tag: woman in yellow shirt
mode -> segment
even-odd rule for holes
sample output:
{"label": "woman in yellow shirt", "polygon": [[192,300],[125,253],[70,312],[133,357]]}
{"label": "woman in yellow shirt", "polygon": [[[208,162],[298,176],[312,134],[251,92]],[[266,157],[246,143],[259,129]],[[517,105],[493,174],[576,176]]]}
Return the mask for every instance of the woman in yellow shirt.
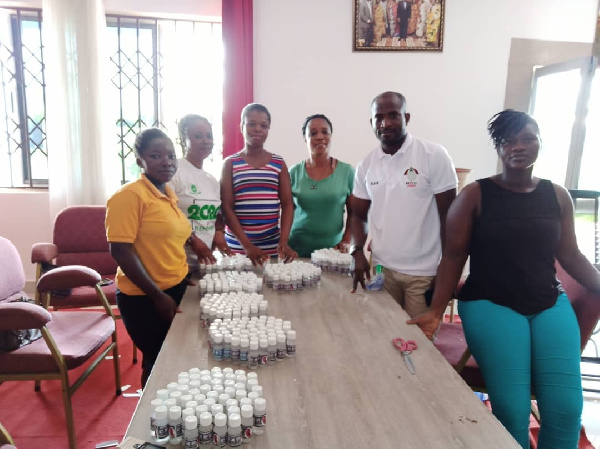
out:
{"label": "woman in yellow shirt", "polygon": [[177,170],[177,160],[172,142],[163,131],[153,128],[140,132],[135,141],[136,161],[143,173],[140,179],[125,185],[109,199],[107,205],[106,228],[111,254],[118,264],[117,277],[117,303],[126,328],[133,341],[143,354],[142,371],[142,386],[144,386],[156,359],[187,285],[185,278],[188,270],[184,245],[189,243],[195,251],[199,251],[198,239],[192,233],[190,223],[178,207],[176,194],[167,185]]}

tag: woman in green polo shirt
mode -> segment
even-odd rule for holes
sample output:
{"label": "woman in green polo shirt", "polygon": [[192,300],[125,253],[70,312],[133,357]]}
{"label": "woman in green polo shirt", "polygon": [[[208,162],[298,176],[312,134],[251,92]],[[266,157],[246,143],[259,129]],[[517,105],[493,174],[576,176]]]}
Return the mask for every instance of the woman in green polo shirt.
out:
{"label": "woman in green polo shirt", "polygon": [[[290,174],[293,200],[295,208],[293,223],[288,244],[302,257],[309,257],[314,250],[325,248],[336,248],[343,252],[347,252],[351,237],[350,226],[350,199],[353,187],[354,177],[353,167],[330,156],[330,146],[332,131],[331,121],[325,115],[317,114],[306,118],[301,130],[309,151],[309,158],[291,167]],[[345,210],[347,217],[344,224],[344,215]]]}

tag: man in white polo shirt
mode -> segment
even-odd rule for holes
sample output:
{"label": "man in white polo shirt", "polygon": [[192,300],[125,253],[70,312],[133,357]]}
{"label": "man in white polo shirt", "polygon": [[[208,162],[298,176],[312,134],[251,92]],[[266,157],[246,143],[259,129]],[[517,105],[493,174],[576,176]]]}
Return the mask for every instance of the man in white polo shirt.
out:
{"label": "man in white polo shirt", "polygon": [[369,264],[363,251],[367,235],[367,219],[370,226],[373,263],[384,266],[384,287],[412,318],[428,309],[424,293],[431,288],[440,259],[447,211],[456,195],[457,179],[453,163],[444,147],[415,137],[407,133],[406,127],[410,119],[404,95],[394,92],[386,92],[379,95],[373,100],[370,122],[381,145],[374,149],[357,167],[353,192],[352,221],[352,232],[355,245],[351,249],[355,264],[353,284],[355,290],[359,281],[364,289],[364,276],[369,277]]}

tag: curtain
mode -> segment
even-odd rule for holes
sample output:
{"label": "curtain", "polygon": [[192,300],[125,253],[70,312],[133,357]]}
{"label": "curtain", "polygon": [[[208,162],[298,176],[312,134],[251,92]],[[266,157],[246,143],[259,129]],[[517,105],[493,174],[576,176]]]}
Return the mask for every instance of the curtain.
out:
{"label": "curtain", "polygon": [[224,53],[224,85],[223,126],[223,156],[226,157],[244,148],[244,140],[240,130],[240,113],[244,106],[253,101],[253,0],[222,1],[222,22]]}
{"label": "curtain", "polygon": [[118,185],[108,185],[103,174],[110,173],[107,156],[111,151],[105,151],[105,144],[110,141],[103,134],[109,129],[104,118],[105,76],[106,57],[102,48],[106,25],[102,0],[43,0],[43,27],[46,65],[50,69],[46,71],[47,131],[50,214],[52,221],[60,210],[68,206],[86,204],[105,204],[107,197]]}

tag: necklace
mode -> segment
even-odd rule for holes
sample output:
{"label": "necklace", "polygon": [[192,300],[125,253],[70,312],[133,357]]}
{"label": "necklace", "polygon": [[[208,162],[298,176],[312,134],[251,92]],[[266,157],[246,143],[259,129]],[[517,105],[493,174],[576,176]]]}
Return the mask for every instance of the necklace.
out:
{"label": "necklace", "polygon": [[[310,189],[313,190],[317,190],[318,188],[317,182],[321,181],[322,179],[318,180],[311,179],[310,174],[308,177],[311,184]],[[334,169],[334,160],[331,156],[328,161],[330,161],[329,168],[330,173],[324,178],[323,179],[325,179],[333,173]],[[306,166],[308,167],[306,168],[310,167],[307,162]]]}

